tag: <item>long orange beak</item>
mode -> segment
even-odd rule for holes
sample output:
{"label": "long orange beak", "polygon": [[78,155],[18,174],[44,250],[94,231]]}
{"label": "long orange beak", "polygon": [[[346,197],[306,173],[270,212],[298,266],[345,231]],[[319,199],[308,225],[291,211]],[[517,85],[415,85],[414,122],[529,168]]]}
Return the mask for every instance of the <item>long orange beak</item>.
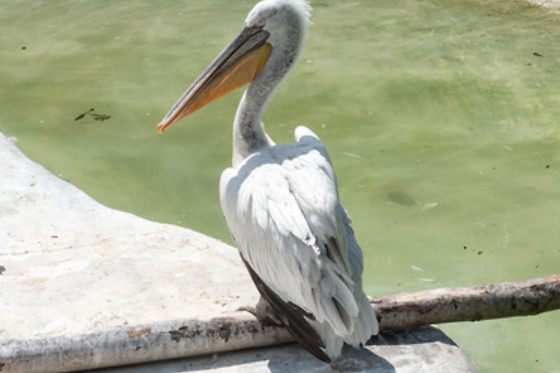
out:
{"label": "long orange beak", "polygon": [[184,117],[194,112],[215,100],[237,89],[254,80],[264,67],[272,51],[272,46],[267,41],[269,33],[259,27],[245,27],[240,33],[217,57],[194,83],[189,87],[164,118],[157,126],[157,131],[161,133]]}

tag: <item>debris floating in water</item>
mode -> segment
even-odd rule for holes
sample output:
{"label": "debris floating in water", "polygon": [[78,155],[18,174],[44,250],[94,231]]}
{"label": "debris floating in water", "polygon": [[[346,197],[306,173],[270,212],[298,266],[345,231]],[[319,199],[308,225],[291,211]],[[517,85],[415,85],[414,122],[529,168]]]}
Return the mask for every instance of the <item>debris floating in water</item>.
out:
{"label": "debris floating in water", "polygon": [[110,115],[102,114],[98,114],[94,112],[95,108],[90,108],[90,109],[83,113],[77,116],[74,120],[75,121],[79,120],[83,118],[87,115],[98,121],[103,121],[108,119],[112,117]]}
{"label": "debris floating in water", "polygon": [[425,282],[434,282],[437,280],[430,278],[419,278],[420,281]]}
{"label": "debris floating in water", "polygon": [[76,121],[82,119],[86,114],[90,114],[89,113],[94,111],[96,109],[92,108],[87,111],[81,114],[74,119]]}
{"label": "debris floating in water", "polygon": [[438,206],[438,202],[432,202],[434,203],[430,203],[423,206],[420,210],[420,211],[424,211],[435,207]]}
{"label": "debris floating in water", "polygon": [[513,151],[513,148],[507,145],[502,145],[503,148],[509,151]]}
{"label": "debris floating in water", "polygon": [[364,157],[354,153],[346,152],[341,152],[342,154],[355,158],[363,160],[367,160],[368,159]]}
{"label": "debris floating in water", "polygon": [[109,115],[101,114],[91,113],[90,116],[95,120],[103,121],[111,118],[111,116]]}

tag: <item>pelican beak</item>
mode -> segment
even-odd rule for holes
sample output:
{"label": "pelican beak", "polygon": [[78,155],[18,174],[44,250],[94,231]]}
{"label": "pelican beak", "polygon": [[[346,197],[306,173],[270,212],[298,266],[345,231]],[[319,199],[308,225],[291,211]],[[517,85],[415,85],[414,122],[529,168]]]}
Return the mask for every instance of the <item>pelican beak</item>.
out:
{"label": "pelican beak", "polygon": [[166,129],[176,123],[184,117],[194,112],[215,100],[237,89],[254,80],[257,75],[261,72],[271,54],[272,46],[267,41],[270,33],[257,26],[253,27],[245,27],[240,33],[218,56],[185,92],[164,118],[157,126],[157,132],[162,133]]}

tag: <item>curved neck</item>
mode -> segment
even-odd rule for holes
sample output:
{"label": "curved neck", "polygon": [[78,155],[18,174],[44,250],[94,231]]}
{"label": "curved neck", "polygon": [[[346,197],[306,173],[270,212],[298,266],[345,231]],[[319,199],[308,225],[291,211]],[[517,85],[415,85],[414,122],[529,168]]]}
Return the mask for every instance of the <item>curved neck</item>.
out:
{"label": "curved neck", "polygon": [[245,159],[253,153],[258,151],[264,147],[273,145],[273,143],[265,132],[263,124],[261,120],[266,101],[256,100],[253,94],[251,94],[251,85],[246,91],[243,96],[238,107],[234,122],[233,157],[233,166],[236,167]]}
{"label": "curved neck", "polygon": [[274,30],[269,40],[273,47],[272,52],[267,63],[261,72],[249,86],[242,98],[238,107],[234,122],[233,161],[233,166],[236,167],[240,164],[249,156],[265,147],[275,144],[266,133],[261,119],[266,105],[276,89],[291,70],[299,54],[301,44],[305,35],[305,28],[299,25],[288,24],[285,28]]}

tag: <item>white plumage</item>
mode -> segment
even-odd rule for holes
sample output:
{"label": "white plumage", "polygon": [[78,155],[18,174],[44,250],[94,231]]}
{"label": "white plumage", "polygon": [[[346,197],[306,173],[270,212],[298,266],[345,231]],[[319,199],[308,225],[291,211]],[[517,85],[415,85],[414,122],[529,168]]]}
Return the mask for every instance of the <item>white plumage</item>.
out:
{"label": "white plumage", "polygon": [[304,127],[298,127],[296,131],[297,143],[272,146],[250,156],[237,169],[229,168],[221,175],[220,190],[222,208],[231,231],[242,257],[268,286],[285,301],[293,303],[315,317],[315,321],[309,320],[325,343],[327,355],[332,359],[339,355],[344,341],[356,347],[378,332],[375,317],[361,286],[362,264],[362,253],[354,238],[348,217],[338,199],[335,175],[324,146],[313,132]]}
{"label": "white plumage", "polygon": [[357,348],[378,332],[377,320],[362,289],[363,260],[361,251],[355,239],[349,217],[339,201],[335,174],[324,145],[312,131],[302,126],[295,130],[296,143],[275,145],[265,132],[261,119],[264,109],[274,90],[292,68],[299,54],[309,20],[309,5],[304,0],[264,0],[256,5],[248,16],[243,30],[186,92],[158,126],[160,132],[199,108],[247,82],[251,82],[241,101],[234,122],[234,144],[233,167],[224,170],[220,182],[220,196],[223,212],[240,254],[261,294],[271,305],[277,316],[305,348],[323,361],[331,361],[339,357],[344,342]]}

